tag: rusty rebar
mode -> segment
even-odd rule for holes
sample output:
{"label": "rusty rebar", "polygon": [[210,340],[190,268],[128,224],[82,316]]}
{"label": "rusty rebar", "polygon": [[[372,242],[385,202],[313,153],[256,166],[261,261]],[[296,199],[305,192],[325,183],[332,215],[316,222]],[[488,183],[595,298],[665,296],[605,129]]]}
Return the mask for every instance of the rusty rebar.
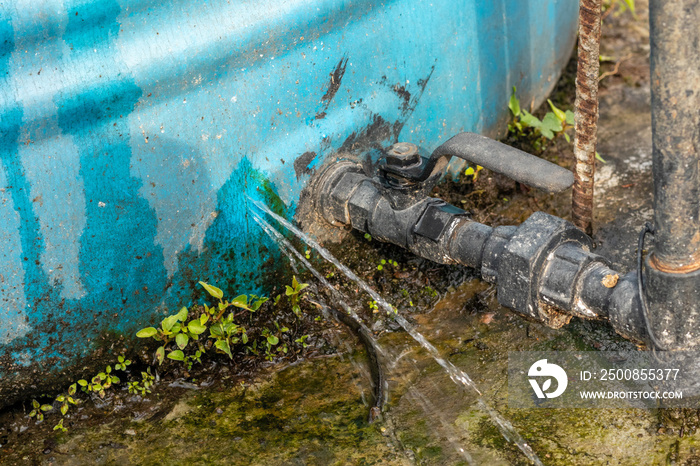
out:
{"label": "rusty rebar", "polygon": [[576,85],[574,154],[576,159],[572,200],[572,218],[574,224],[588,234],[592,234],[592,220],[598,109],[599,46],[601,29],[601,14],[602,0],[580,0],[579,17],[578,61]]}

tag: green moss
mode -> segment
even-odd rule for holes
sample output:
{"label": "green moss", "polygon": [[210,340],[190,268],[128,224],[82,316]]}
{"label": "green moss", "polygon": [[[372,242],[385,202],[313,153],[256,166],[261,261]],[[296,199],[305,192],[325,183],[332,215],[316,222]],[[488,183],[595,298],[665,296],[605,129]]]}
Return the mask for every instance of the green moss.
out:
{"label": "green moss", "polygon": [[[99,451],[107,462],[124,461],[135,464],[325,464],[385,464],[400,463],[377,427],[367,423],[367,410],[353,381],[354,374],[334,358],[307,362],[272,375],[266,380],[247,386],[237,385],[219,390],[204,390],[191,395],[179,403],[163,421],[137,423],[129,422],[103,427],[100,432],[75,433],[65,446],[87,462],[94,459],[104,438],[115,438],[127,448]],[[432,458],[438,452],[432,446],[424,452]],[[124,431],[133,431],[137,435],[125,435]]]}

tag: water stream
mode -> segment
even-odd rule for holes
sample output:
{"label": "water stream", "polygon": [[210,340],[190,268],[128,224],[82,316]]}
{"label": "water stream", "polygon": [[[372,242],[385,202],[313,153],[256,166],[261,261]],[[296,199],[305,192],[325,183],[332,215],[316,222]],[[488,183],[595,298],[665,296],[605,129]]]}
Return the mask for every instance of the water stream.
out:
{"label": "water stream", "polygon": [[271,211],[267,206],[253,199],[249,198],[252,203],[263,212],[269,215],[310,247],[317,251],[325,260],[331,263],[349,279],[354,282],[371,297],[383,309],[417,342],[431,355],[432,359],[440,365],[450,377],[452,381],[468,392],[474,392],[477,396],[476,406],[488,416],[501,433],[505,440],[516,445],[523,454],[536,465],[542,465],[542,463],[532,448],[515,429],[512,424],[483,400],[482,393],[468,374],[444,359],[435,347],[402,316],[398,313],[397,309],[388,302],[352,271],[341,263],[326,249],[287,220]]}

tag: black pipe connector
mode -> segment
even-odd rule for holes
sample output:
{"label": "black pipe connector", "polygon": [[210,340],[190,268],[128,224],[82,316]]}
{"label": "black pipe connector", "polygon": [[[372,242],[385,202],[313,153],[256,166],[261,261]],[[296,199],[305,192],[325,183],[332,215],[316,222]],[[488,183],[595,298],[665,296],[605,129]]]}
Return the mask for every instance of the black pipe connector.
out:
{"label": "black pipe connector", "polygon": [[399,245],[419,256],[442,264],[460,264],[478,270],[484,280],[496,284],[499,303],[556,329],[564,325],[574,316],[590,319],[608,319],[618,332],[629,338],[646,340],[645,326],[636,289],[636,276],[630,275],[619,279],[618,273],[611,269],[608,261],[591,252],[591,239],[569,222],[542,212],[536,212],[518,227],[506,226],[492,228],[472,220],[469,213],[438,199],[419,195],[419,189],[398,186],[382,177],[370,178],[359,165],[344,161],[329,166],[319,174],[315,187],[316,210],[329,222],[336,225],[349,225],[379,240]]}

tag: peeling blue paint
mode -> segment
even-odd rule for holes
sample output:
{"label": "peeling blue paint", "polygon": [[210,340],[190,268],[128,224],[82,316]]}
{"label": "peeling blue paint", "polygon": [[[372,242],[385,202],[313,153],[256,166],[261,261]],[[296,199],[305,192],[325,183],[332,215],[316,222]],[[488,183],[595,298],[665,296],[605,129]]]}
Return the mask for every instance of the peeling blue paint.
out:
{"label": "peeling blue paint", "polygon": [[455,133],[466,129],[496,136],[504,129],[511,86],[517,86],[522,103],[538,103],[549,93],[574,44],[577,0],[494,0],[435,0],[429,4],[404,0],[225,0],[156,2],[152,0],[16,0],[0,4],[0,329],[0,405],[12,401],[33,378],[33,370],[53,374],[72,367],[95,350],[95,340],[104,332],[128,335],[154,321],[165,311],[199,298],[194,284],[203,279],[231,292],[265,293],[265,274],[280,263],[278,251],[248,218],[248,197],[260,199],[291,219],[300,193],[314,170],[337,151],[356,152],[402,139],[433,148]]}

